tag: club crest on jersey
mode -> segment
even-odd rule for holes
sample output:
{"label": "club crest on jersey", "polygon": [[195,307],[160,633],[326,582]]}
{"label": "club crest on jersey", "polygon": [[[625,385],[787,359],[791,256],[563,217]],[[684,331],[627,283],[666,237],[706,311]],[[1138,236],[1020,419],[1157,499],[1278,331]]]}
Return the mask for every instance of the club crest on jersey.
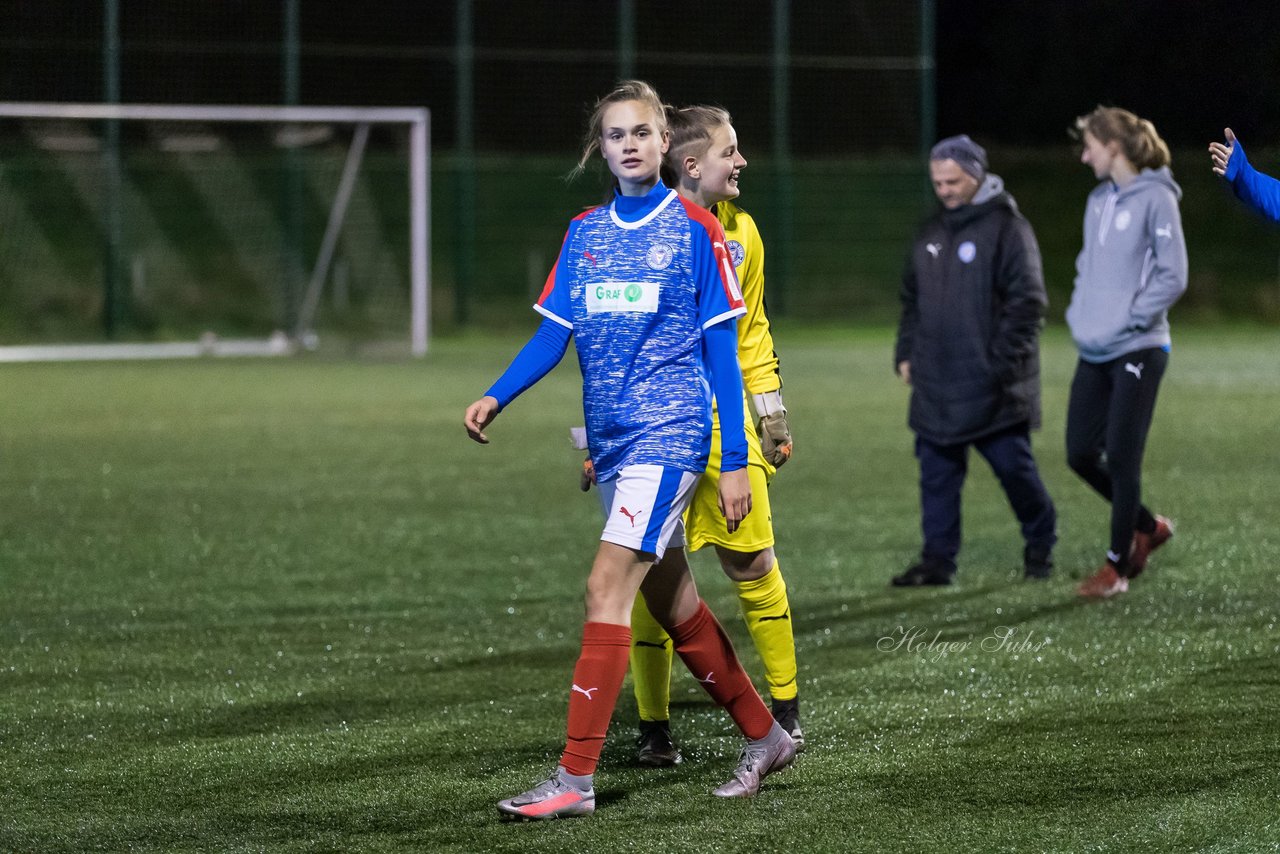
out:
{"label": "club crest on jersey", "polygon": [[668,244],[662,242],[651,245],[646,255],[646,262],[651,269],[658,270],[666,269],[672,263],[674,256],[674,249]]}
{"label": "club crest on jersey", "polygon": [[729,240],[727,246],[730,257],[735,268],[740,267],[743,263],[745,259],[745,250],[742,244],[735,240]]}
{"label": "club crest on jersey", "polygon": [[973,241],[965,241],[957,248],[957,255],[961,262],[968,264],[972,262],[976,256],[976,247]]}

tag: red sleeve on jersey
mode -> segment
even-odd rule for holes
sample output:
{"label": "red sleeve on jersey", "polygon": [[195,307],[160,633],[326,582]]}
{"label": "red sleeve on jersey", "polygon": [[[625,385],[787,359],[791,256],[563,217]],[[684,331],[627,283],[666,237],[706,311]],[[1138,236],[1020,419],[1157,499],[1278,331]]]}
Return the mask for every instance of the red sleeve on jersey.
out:
{"label": "red sleeve on jersey", "polygon": [[573,218],[562,241],[562,248],[545,282],[542,290],[535,304],[544,306],[547,298],[555,286],[557,273],[567,244],[574,230],[574,224],[579,222],[599,206],[587,209]]}
{"label": "red sleeve on jersey", "polygon": [[704,228],[711,242],[721,281],[727,299],[732,309],[741,308],[745,305],[732,261],[727,249],[723,228],[717,218],[708,210],[680,196],[680,201],[683,205],[687,214],[691,220]]}
{"label": "red sleeve on jersey", "polygon": [[555,286],[556,275],[559,265],[559,256],[557,256],[557,260],[550,271],[546,280],[543,288],[536,302],[537,305],[543,305],[548,296]]}

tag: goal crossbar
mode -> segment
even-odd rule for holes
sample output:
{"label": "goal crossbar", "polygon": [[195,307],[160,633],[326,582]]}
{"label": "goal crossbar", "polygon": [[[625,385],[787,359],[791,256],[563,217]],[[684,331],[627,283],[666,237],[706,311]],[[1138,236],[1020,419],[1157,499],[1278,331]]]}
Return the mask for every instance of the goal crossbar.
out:
{"label": "goal crossbar", "polygon": [[280,122],[389,123],[429,123],[430,110],[424,108],[384,107],[200,105],[73,103],[38,102],[0,102],[0,117],[95,120],[162,120],[181,121]]}
{"label": "goal crossbar", "polygon": [[[124,104],[32,102],[0,102],[0,118],[82,120],[156,120],[182,122],[258,122],[347,124],[366,127],[370,124],[403,124],[409,126],[409,144],[411,309],[410,313],[411,351],[416,357],[427,353],[429,312],[430,192],[430,109],[414,107],[275,106]],[[166,348],[155,344],[163,352],[179,355],[210,353],[207,347]],[[121,358],[130,358],[129,351],[121,349]],[[12,357],[21,358],[17,351],[30,348],[15,348]],[[277,353],[280,349],[272,345],[266,352]],[[0,361],[7,360],[0,351]],[[136,349],[137,345],[120,345]]]}

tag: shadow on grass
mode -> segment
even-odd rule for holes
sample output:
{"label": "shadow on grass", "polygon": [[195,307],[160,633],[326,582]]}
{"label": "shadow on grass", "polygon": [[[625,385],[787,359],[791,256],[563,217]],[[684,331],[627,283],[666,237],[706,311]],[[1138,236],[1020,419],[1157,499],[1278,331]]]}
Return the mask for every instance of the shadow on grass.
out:
{"label": "shadow on grass", "polygon": [[[979,808],[1016,806],[1069,812],[1103,803],[1147,799],[1165,801],[1221,793],[1266,795],[1270,788],[1259,775],[1248,782],[1247,771],[1232,761],[1230,746],[1221,743],[1221,715],[1210,710],[1170,715],[1176,690],[1162,696],[1075,713],[1067,712],[987,724],[958,743],[931,747],[925,760],[869,775],[864,781],[872,792],[884,791],[886,801],[894,801],[893,792],[913,791],[912,807],[926,811],[959,802]],[[1237,720],[1229,730],[1230,739],[1254,758],[1253,771],[1272,767],[1280,756],[1269,722],[1261,714]],[[1211,752],[1217,743],[1222,762],[1186,762],[1186,747],[1200,738]]]}

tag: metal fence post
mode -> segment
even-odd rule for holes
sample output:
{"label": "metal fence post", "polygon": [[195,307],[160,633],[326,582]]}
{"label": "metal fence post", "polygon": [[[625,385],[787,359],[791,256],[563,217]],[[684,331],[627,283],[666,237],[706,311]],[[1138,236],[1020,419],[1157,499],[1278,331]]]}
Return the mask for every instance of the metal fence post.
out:
{"label": "metal fence post", "polygon": [[476,183],[474,145],[474,44],[472,0],[457,0],[456,91],[457,124],[456,141],[456,212],[457,239],[455,246],[455,316],[459,326],[470,321],[470,303],[475,282],[474,255],[476,224]]}
{"label": "metal fence post", "polygon": [[[115,338],[124,315],[122,287],[121,265],[124,252],[123,193],[123,179],[120,149],[121,144],[120,123],[118,119],[109,119],[104,122],[103,164],[105,176],[104,214],[106,219],[103,252],[103,323],[105,337],[109,340]],[[121,97],[120,62],[119,0],[104,0],[103,64],[104,101],[109,104],[118,104]]]}
{"label": "metal fence post", "polygon": [[[282,316],[280,320],[282,329],[293,330],[298,325],[303,275],[303,224],[304,180],[301,148],[289,143],[283,149],[285,185],[282,189],[283,219],[283,237]],[[285,106],[298,106],[300,99],[300,0],[283,0],[282,67],[282,95]]]}
{"label": "metal fence post", "polygon": [[792,249],[794,233],[794,186],[793,163],[790,145],[790,0],[774,0],[773,11],[774,23],[772,105],[773,152],[776,164],[775,191],[775,218],[777,234],[770,236],[772,270],[769,274],[769,289],[771,308],[780,314],[785,313],[787,306],[787,293],[792,267]]}

